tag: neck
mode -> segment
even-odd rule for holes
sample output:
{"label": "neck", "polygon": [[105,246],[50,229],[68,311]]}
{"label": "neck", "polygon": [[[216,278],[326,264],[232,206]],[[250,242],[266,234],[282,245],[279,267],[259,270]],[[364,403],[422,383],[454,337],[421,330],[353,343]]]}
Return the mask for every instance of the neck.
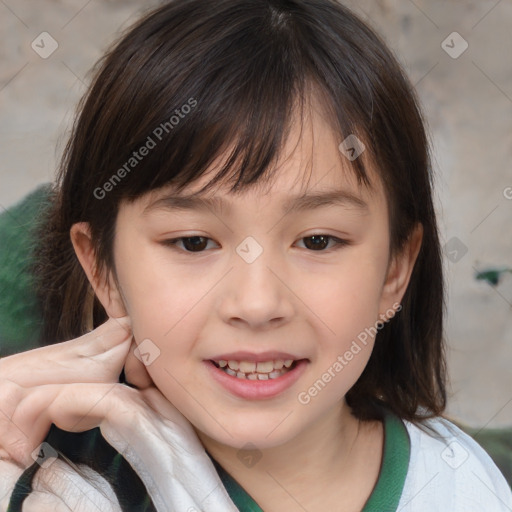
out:
{"label": "neck", "polygon": [[[244,489],[256,499],[258,495],[264,495],[264,481],[270,482],[269,477],[282,488],[293,493],[300,493],[306,484],[310,489],[314,482],[317,491],[326,482],[332,482],[335,474],[340,481],[349,482],[354,474],[354,470],[360,467],[362,451],[368,449],[368,437],[359,433],[369,433],[368,427],[364,426],[353,416],[344,400],[339,402],[318,421],[284,444],[260,451],[261,459],[254,465],[248,465],[238,448],[223,445],[218,443],[201,432],[195,431],[208,452],[225,470],[233,476]],[[300,468],[300,478],[298,478],[298,472],[293,468]],[[372,447],[379,446],[380,438]],[[371,433],[375,438],[375,430]],[[361,444],[361,438],[365,438]]]}

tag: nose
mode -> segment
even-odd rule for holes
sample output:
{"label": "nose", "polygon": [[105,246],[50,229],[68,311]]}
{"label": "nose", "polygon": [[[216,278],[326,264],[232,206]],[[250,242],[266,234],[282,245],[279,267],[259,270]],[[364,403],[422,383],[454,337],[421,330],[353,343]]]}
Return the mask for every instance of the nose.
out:
{"label": "nose", "polygon": [[285,273],[276,263],[276,257],[264,250],[255,260],[250,263],[237,255],[232,259],[233,268],[226,276],[221,293],[219,312],[225,322],[239,327],[243,326],[257,330],[265,330],[289,322],[294,313],[292,285],[287,285]]}

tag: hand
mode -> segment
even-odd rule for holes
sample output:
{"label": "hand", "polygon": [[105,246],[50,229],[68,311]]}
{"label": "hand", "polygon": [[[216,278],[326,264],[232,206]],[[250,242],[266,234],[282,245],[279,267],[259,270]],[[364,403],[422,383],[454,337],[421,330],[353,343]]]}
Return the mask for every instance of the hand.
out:
{"label": "hand", "polygon": [[62,429],[73,432],[85,431],[100,425],[101,421],[116,408],[116,401],[127,395],[132,395],[139,392],[119,382],[119,376],[124,365],[126,381],[141,391],[154,386],[144,366],[134,355],[135,343],[132,337],[130,317],[117,318],[111,318],[96,329],[76,339],[16,354],[0,360],[0,458],[10,459],[26,467],[34,463],[31,454],[47,436],[52,422]]}
{"label": "hand", "polygon": [[[63,430],[77,433],[100,426],[102,436],[123,456],[140,476],[158,510],[193,510],[234,512],[238,510],[230,498],[191,424],[153,384],[143,364],[132,354],[136,346],[132,339],[129,317],[110,319],[95,330],[77,339],[25,352],[0,360],[0,457],[7,460],[0,460],[0,510],[24,468],[34,464],[31,454],[44,440],[52,423]],[[37,472],[34,485],[37,491],[29,496],[26,504],[34,503],[34,510],[56,509],[61,496],[87,495],[87,481],[76,479],[70,488],[70,478],[62,478],[64,474],[72,475],[73,469],[57,460],[50,467],[56,470]],[[138,389],[117,382],[124,364],[126,381]],[[102,493],[94,495],[103,503],[98,509],[107,510],[108,500],[101,501]],[[77,503],[73,510],[85,510]],[[75,492],[78,484],[82,492]]]}

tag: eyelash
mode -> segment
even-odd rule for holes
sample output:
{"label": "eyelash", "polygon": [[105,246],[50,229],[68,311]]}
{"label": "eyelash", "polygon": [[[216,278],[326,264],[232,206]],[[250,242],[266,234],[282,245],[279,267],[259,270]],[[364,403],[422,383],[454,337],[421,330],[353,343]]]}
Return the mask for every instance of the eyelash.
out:
{"label": "eyelash", "polygon": [[[334,246],[328,249],[318,250],[313,250],[309,249],[310,252],[320,252],[329,253],[340,249],[345,246],[350,245],[350,242],[346,240],[340,239],[331,235],[319,233],[320,234],[315,234],[305,237],[300,238],[299,240],[309,239],[315,237],[323,237],[331,240],[335,242]],[[210,238],[197,235],[194,236],[182,237],[161,241],[161,243],[166,246],[172,246],[173,249],[177,247],[178,242],[182,240],[188,240],[196,238],[202,239],[211,240]],[[194,251],[183,250],[183,252],[192,254],[205,252],[204,250],[200,251]]]}

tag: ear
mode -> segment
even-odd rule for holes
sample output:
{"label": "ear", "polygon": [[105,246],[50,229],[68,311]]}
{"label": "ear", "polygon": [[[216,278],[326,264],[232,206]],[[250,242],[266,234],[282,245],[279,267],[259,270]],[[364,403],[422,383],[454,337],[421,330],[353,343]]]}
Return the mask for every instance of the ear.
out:
{"label": "ear", "polygon": [[400,303],[405,293],[422,244],[423,234],[423,226],[418,223],[413,230],[401,251],[393,257],[389,264],[386,279],[382,291],[380,309],[381,315],[386,311],[394,309],[393,305]]}
{"label": "ear", "polygon": [[76,254],[93,288],[96,295],[110,317],[115,318],[123,317],[127,315],[126,308],[110,271],[107,279],[97,274],[95,252],[90,233],[90,227],[88,223],[84,222],[72,224],[70,232],[71,240]]}

